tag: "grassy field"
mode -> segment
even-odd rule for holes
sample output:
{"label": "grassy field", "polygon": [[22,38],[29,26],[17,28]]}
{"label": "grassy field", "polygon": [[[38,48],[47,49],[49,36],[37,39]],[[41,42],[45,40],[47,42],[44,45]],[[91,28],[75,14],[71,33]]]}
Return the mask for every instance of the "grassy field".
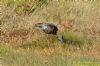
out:
{"label": "grassy field", "polygon": [[64,52],[60,53],[59,52],[53,53],[54,51],[52,53],[52,50],[46,49],[47,50],[43,49],[42,50],[40,49],[36,49],[32,51],[28,50],[27,51],[22,49],[23,48],[15,48],[11,46],[5,45],[7,46],[3,45],[0,45],[0,50],[1,62],[3,63],[0,63],[4,66],[99,66],[100,64],[100,59],[99,57],[87,56],[79,56],[77,57],[69,56],[62,54]]}
{"label": "grassy field", "polygon": [[[0,66],[100,66],[100,47],[99,49],[100,43],[100,0],[0,0]],[[56,37],[52,35],[48,35],[47,39],[46,36],[43,32],[42,32],[34,28],[33,25],[39,22],[46,22],[55,24],[59,29],[58,34],[62,34],[63,35],[65,39],[65,43],[60,42]]]}

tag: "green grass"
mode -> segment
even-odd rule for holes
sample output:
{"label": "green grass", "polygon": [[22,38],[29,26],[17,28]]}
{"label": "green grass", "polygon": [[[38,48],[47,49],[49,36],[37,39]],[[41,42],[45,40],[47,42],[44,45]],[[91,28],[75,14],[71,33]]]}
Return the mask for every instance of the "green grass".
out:
{"label": "green grass", "polygon": [[67,32],[65,31],[63,35],[64,35],[65,41],[67,44],[79,45],[84,44],[85,40],[86,39],[81,36],[77,35],[72,32]]}
{"label": "green grass", "polygon": [[5,45],[0,45],[0,58],[1,56],[0,60],[2,65],[5,66],[98,66],[100,65],[99,61],[100,63],[100,58],[92,57],[84,57],[86,56],[80,57],[72,57],[59,54],[55,53],[56,54],[45,55],[47,54],[40,54],[32,53],[29,51],[23,50],[19,48],[15,48],[11,46]]}
{"label": "green grass", "polygon": [[34,66],[34,64],[37,64],[38,66],[42,65],[42,60],[39,56],[31,54],[29,54],[25,52],[21,51],[11,47],[5,46],[0,46],[0,56],[2,57],[1,62],[2,60],[2,64],[4,64],[6,66],[17,66],[15,65],[20,66]]}

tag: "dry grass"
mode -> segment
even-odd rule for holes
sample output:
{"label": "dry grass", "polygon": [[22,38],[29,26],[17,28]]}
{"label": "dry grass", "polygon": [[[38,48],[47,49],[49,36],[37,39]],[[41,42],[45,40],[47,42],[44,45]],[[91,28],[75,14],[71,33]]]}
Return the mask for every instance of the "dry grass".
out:
{"label": "dry grass", "polygon": [[[26,65],[31,66],[35,66],[33,65],[40,66],[70,66],[68,65],[75,66],[79,66],[81,65],[86,66],[84,65],[88,66],[91,65],[95,66],[99,66],[100,65],[99,61],[100,63],[100,59],[97,55],[96,57],[96,53],[95,56],[93,51],[93,55],[91,52],[90,56],[87,52],[87,55],[85,55],[86,53],[86,51],[78,50],[79,49],[75,50],[75,48],[73,52],[72,50],[65,51],[65,49],[60,46],[56,48],[43,48],[45,49],[41,48],[43,49],[39,48],[31,49],[26,48],[28,49],[23,49],[18,47],[14,47],[10,45],[1,45],[0,43],[0,53],[1,59],[0,59],[2,63],[0,63],[4,66],[17,66],[15,65],[20,66],[28,66]],[[85,54],[84,53],[85,51]]]}
{"label": "dry grass", "polygon": [[[0,42],[3,43],[7,43],[15,45],[16,44],[18,45],[30,43],[33,44],[31,43],[35,44],[33,43],[40,45],[41,47],[43,43],[43,46],[48,43],[54,46],[53,44],[60,44],[62,43],[57,40],[53,36],[49,36],[48,38],[48,42],[42,39],[45,39],[45,35],[37,30],[33,28],[34,23],[41,22],[49,22],[53,23],[57,25],[59,29],[59,33],[63,34],[65,36],[66,40],[66,44],[70,44],[72,45],[77,44],[82,44],[88,46],[85,44],[91,44],[95,45],[95,41],[96,42],[100,40],[100,25],[99,27],[100,15],[99,17],[100,13],[99,0],[91,1],[74,1],[67,0],[69,1],[62,0],[64,1],[51,1],[47,4],[49,5],[44,5],[40,7],[36,7],[38,8],[29,15],[27,14],[26,13],[28,7],[30,9],[31,5],[33,8],[33,6],[35,7],[38,2],[36,3],[32,6],[32,3],[29,1],[25,2],[24,0],[20,1],[14,1],[13,3],[13,0],[8,1],[3,1],[1,0],[0,13],[1,14],[0,19]],[[21,15],[16,12],[16,8],[20,14],[21,13],[23,14]],[[41,35],[41,36],[38,35],[42,34]],[[20,4],[20,9],[19,7]],[[10,4],[12,5],[9,5]],[[12,6],[13,5],[15,6]],[[56,41],[53,41],[54,40]]]}
{"label": "dry grass", "polygon": [[[41,56],[38,58],[41,58],[43,54],[45,58],[51,58],[46,56],[51,56],[62,55],[63,57],[68,56],[75,57],[79,57],[83,56],[87,57],[91,56],[92,57],[100,57],[100,47],[99,49],[100,41],[100,1],[98,0],[88,0],[90,1],[84,0],[51,0],[53,1],[46,0],[47,2],[40,4],[41,2],[38,3],[41,5],[36,5],[38,4],[37,0],[36,1],[32,0],[27,0],[27,2],[23,1],[25,0],[20,1],[12,0],[5,0],[7,1],[1,0],[0,3],[0,45],[4,44],[5,46],[9,46],[8,45],[12,47],[17,48],[17,49],[18,50],[14,49],[16,51],[21,49],[22,50],[27,54],[27,50],[28,51],[33,54]],[[60,34],[64,35],[66,43],[62,43],[56,39],[56,37],[52,35],[48,35],[48,38],[45,37],[45,34],[35,29],[33,26],[33,25],[38,22],[48,22],[53,23],[58,26],[59,30],[59,34]],[[37,63],[42,64],[41,59],[38,60],[41,60]],[[25,55],[26,59],[30,55]],[[60,62],[62,61],[58,61],[56,64]],[[54,59],[53,61],[49,61],[53,63]],[[16,53],[14,54],[17,56]],[[31,2],[35,1],[34,2],[34,3]],[[6,49],[6,47],[3,48]],[[24,62],[27,63],[27,61]],[[47,39],[49,40],[44,40]],[[9,53],[8,49],[7,50]],[[11,57],[10,55],[9,58]],[[51,63],[50,65],[52,65]],[[20,66],[19,64],[18,66]],[[54,66],[56,66],[55,64]],[[75,66],[74,64],[73,66]],[[16,2],[13,2],[14,1]],[[13,52],[12,53],[13,55]],[[63,65],[63,62],[62,63]]]}

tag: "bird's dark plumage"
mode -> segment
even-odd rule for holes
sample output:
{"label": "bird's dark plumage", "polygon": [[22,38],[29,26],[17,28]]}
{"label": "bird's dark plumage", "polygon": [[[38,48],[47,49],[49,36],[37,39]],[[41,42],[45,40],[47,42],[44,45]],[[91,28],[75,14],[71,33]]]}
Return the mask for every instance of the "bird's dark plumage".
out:
{"label": "bird's dark plumage", "polygon": [[54,24],[48,23],[39,23],[35,24],[34,28],[35,27],[40,30],[47,34],[57,35],[57,37],[60,41],[64,42],[63,36],[62,35],[58,35],[57,33],[58,29]]}
{"label": "bird's dark plumage", "polygon": [[36,26],[34,27],[36,27],[41,30],[45,32],[47,34],[51,34],[56,35],[58,30],[58,29],[54,24],[44,23],[38,23],[34,25]]}

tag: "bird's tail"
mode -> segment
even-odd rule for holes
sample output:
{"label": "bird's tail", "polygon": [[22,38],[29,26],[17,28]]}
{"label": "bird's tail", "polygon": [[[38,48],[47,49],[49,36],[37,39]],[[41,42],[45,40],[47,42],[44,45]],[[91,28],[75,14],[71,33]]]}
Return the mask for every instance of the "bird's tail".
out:
{"label": "bird's tail", "polygon": [[65,40],[63,36],[64,35],[58,34],[57,35],[58,40],[64,43],[65,43]]}

